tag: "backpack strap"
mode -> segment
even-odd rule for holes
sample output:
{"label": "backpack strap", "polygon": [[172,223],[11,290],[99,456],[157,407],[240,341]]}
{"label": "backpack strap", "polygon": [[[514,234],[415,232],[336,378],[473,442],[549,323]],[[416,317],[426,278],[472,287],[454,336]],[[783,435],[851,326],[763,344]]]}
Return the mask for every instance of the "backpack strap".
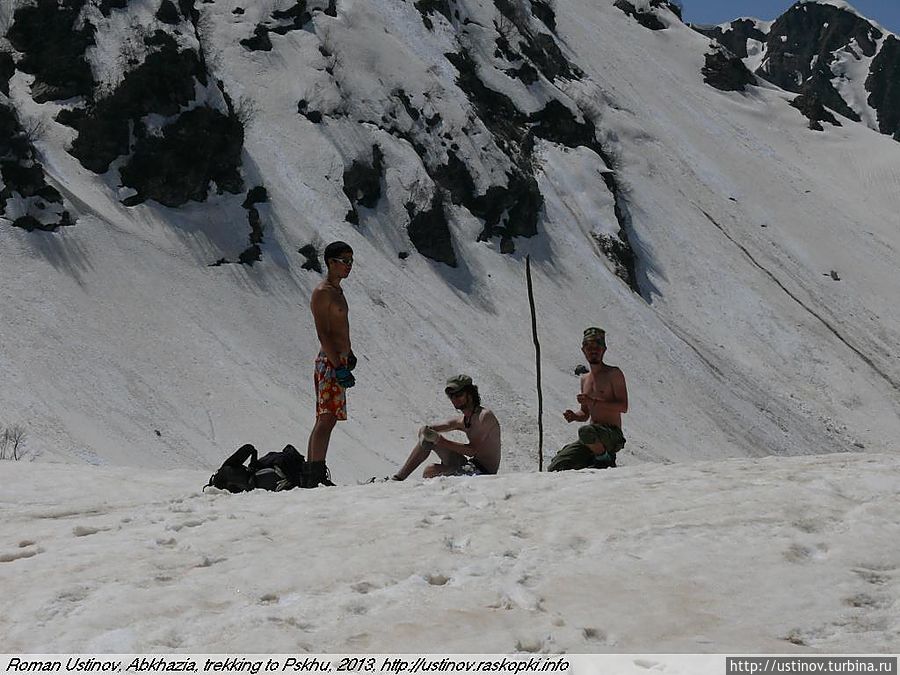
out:
{"label": "backpack strap", "polygon": [[223,464],[223,466],[239,467],[243,467],[249,458],[251,465],[256,463],[258,454],[256,448],[251,444],[245,444],[232,454]]}

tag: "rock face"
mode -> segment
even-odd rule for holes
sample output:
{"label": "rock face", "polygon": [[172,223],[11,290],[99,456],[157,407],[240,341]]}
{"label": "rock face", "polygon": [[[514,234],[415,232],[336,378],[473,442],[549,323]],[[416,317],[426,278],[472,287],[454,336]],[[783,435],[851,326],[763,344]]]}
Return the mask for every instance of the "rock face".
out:
{"label": "rock face", "polygon": [[633,4],[627,0],[616,0],[614,6],[621,10],[636,20],[643,26],[651,30],[662,30],[666,28],[666,24],[664,23],[651,11],[639,9]]}
{"label": "rock face", "polygon": [[[796,3],[765,30],[766,25],[747,19],[738,20],[723,26],[694,26],[695,29],[717,41],[742,60],[754,59],[759,64],[755,71],[756,75],[786,90],[800,95],[795,106],[807,115],[813,128],[819,127],[821,121],[830,121],[819,110],[820,105],[854,121],[863,121],[885,134],[898,137],[900,131],[900,41],[850,9],[810,0]],[[867,66],[867,74],[861,79],[852,73],[859,71],[860,62]]]}
{"label": "rock face", "polygon": [[62,197],[57,189],[47,184],[43,168],[37,160],[36,152],[27,132],[21,125],[13,109],[4,103],[0,103],[0,215],[16,226],[31,231],[39,230],[52,232],[60,227],[74,224],[72,217],[65,208]]}
{"label": "rock face", "polygon": [[[458,229],[500,254],[515,254],[520,239],[541,236],[546,215],[540,183],[543,147],[587,148],[608,166],[613,166],[596,123],[601,118],[595,104],[583,106],[572,93],[582,88],[583,71],[568,57],[569,49],[556,34],[556,3],[551,0],[494,0],[469,4],[448,0],[415,0],[405,10],[430,33],[453,36],[427,76],[396,81],[360,94],[361,82],[350,73],[361,54],[347,45],[341,33],[358,29],[339,21],[337,0],[277,0],[264,6],[230,7],[223,22],[223,10],[189,0],[156,0],[150,4],[113,0],[35,0],[16,9],[7,38],[14,51],[0,56],[0,83],[5,84],[17,70],[35,76],[29,93],[36,102],[54,102],[55,122],[73,129],[68,153],[114,188],[123,206],[176,209],[220,195],[217,204],[245,191],[242,168],[247,110],[232,101],[224,81],[235,85],[234,73],[218,73],[234,54],[223,55],[223,34],[247,63],[295,57],[288,49],[307,49],[311,60],[295,98],[298,125],[334,144],[343,160],[341,189],[349,204],[340,215],[367,235],[374,226],[396,229],[405,240],[391,242],[406,255],[413,250],[433,261],[453,267],[461,264]],[[601,245],[587,242],[632,289],[637,291],[626,194],[612,170],[591,175],[597,190],[612,193],[618,227]],[[215,264],[252,264],[264,258],[265,210],[251,190],[236,221],[249,228],[248,243],[230,244]],[[624,8],[646,25],[653,19],[664,29],[679,8],[668,0],[638,0]],[[10,167],[8,183],[36,195],[37,177],[17,178]],[[314,268],[317,252],[305,248],[306,266]],[[408,183],[410,164],[416,164],[417,177]]]}
{"label": "rock face", "polygon": [[813,93],[808,94],[802,94],[792,101],[791,105],[799,110],[809,121],[809,125],[810,129],[818,131],[825,130],[821,123],[824,121],[834,126],[843,126],[837,119]]}
{"label": "rock face", "polygon": [[707,54],[705,65],[701,71],[707,84],[724,91],[745,91],[747,86],[755,83],[756,79],[741,59],[722,46]]}
{"label": "rock face", "polygon": [[211,180],[221,189],[236,194],[242,190],[242,180],[238,170],[243,142],[243,128],[236,118],[202,106],[186,112],[164,128],[161,136],[145,135],[136,142],[133,155],[121,170],[122,183],[137,190],[138,194],[145,199],[152,199],[166,206],[177,207],[191,200],[202,201],[207,197]]}
{"label": "rock face", "polygon": [[381,182],[384,169],[383,158],[383,152],[376,144],[372,149],[372,161],[353,160],[352,165],[343,173],[343,190],[351,204],[351,208],[346,218],[350,223],[359,224],[359,217],[356,206],[362,206],[368,208],[374,208],[381,196]]}
{"label": "rock face", "polygon": [[882,133],[892,135],[894,139],[900,141],[900,40],[891,34],[885,41],[881,49],[874,59],[865,86],[870,95],[868,101],[871,106],[878,111],[878,117],[879,129]]}
{"label": "rock face", "polygon": [[62,100],[90,94],[95,84],[91,69],[85,58],[85,50],[94,44],[94,26],[87,21],[79,25],[78,21],[86,0],[38,0],[37,5],[20,7],[15,11],[13,23],[6,36],[12,46],[23,55],[17,64],[18,70],[36,76],[31,90],[34,100],[39,103],[55,100]]}
{"label": "rock face", "polygon": [[748,19],[740,19],[729,23],[727,27],[719,26],[691,26],[697,31],[715,40],[739,58],[744,59],[749,56],[748,41],[753,40],[764,43],[767,37],[766,33],[759,29],[756,22]]}
{"label": "rock face", "polygon": [[454,267],[458,264],[452,241],[452,237],[444,208],[443,198],[440,194],[436,194],[429,208],[416,214],[412,203],[407,206],[411,217],[407,229],[411,242],[421,254],[431,259]]}
{"label": "rock face", "polygon": [[250,51],[270,51],[274,48],[269,34],[285,35],[293,31],[305,29],[315,13],[320,11],[330,16],[336,16],[336,0],[297,0],[294,5],[282,10],[274,10],[267,21],[257,24],[251,37],[241,40],[240,44]]}
{"label": "rock face", "polygon": [[[202,49],[184,47],[177,37],[184,31],[196,31],[197,14],[191,0],[179,0],[178,7],[169,0],[161,5],[155,17],[164,25],[173,25],[172,31],[143,29],[135,33],[141,42],[121,57],[126,60],[124,75],[112,90],[98,89],[84,51],[95,42],[95,27],[87,20],[91,7],[82,0],[40,0],[37,5],[18,8],[8,35],[11,45],[24,54],[15,67],[36,76],[31,93],[36,102],[79,98],[73,107],[62,108],[56,120],[78,131],[69,151],[86,169],[105,174],[116,159],[125,158],[120,171],[122,185],[138,192],[127,200],[129,206],[150,199],[173,208],[192,200],[204,201],[213,182],[218,189],[238,194],[243,188],[239,171],[243,144],[243,127],[225,93],[209,81]],[[128,7],[125,1],[103,2],[99,10],[105,16]],[[198,92],[203,92],[208,100],[198,100]]]}

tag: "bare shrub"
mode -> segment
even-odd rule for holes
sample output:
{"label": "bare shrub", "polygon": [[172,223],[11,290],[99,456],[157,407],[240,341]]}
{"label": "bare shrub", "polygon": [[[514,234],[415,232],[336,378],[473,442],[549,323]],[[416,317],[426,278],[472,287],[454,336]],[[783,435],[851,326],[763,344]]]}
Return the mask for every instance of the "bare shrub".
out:
{"label": "bare shrub", "polygon": [[0,435],[0,460],[10,460],[17,461],[21,459],[26,453],[24,446],[27,436],[24,426],[20,424],[14,424],[4,429]]}

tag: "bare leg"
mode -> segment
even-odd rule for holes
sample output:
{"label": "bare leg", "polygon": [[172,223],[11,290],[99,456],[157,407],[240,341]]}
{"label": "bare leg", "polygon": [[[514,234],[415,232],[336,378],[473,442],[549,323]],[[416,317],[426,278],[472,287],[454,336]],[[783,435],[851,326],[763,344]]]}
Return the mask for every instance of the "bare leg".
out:
{"label": "bare leg", "polygon": [[423,472],[423,478],[432,478],[443,475],[456,475],[467,459],[463,456],[449,450],[441,449],[435,449],[435,453],[440,457],[442,463],[429,465]]}
{"label": "bare leg", "polygon": [[409,456],[404,464],[398,472],[394,475],[397,480],[404,480],[424,462],[428,457],[431,451],[422,448],[421,444],[417,443],[413,448]]}
{"label": "bare leg", "polygon": [[331,433],[336,424],[337,420],[336,416],[332,414],[321,414],[317,418],[309,438],[307,450],[307,461],[325,461]]}

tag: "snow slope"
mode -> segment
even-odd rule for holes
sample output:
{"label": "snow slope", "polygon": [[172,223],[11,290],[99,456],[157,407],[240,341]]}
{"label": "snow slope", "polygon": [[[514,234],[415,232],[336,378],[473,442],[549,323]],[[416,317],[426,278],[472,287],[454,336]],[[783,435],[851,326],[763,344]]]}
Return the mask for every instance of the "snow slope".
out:
{"label": "snow slope", "polygon": [[[353,244],[357,263],[346,285],[354,349],[361,359],[347,421],[334,434],[328,461],[339,484],[388,473],[402,461],[420,424],[452,413],[441,392],[446,376],[470,372],[504,427],[504,471],[534,469],[537,454],[535,368],[524,280],[524,255],[532,255],[543,362],[546,456],[575,435],[559,414],[574,403],[581,331],[588,325],[604,325],[609,337],[608,360],[624,368],[631,395],[622,463],[861,451],[895,453],[900,432],[900,315],[896,310],[900,146],[860,124],[813,133],[782,91],[756,88],[743,95],[708,88],[700,73],[709,41],[660,9],[669,29],[651,32],[606,1],[558,0],[556,43],[585,76],[526,85],[504,73],[492,56],[500,13],[489,0],[460,2],[470,21],[449,21],[435,12],[430,32],[413,4],[396,0],[375,4],[341,0],[335,17],[316,12],[311,29],[271,35],[274,50],[251,52],[238,44],[264,16],[291,3],[259,3],[236,15],[234,0],[199,4],[210,66],[235,101],[242,99],[253,113],[246,129],[243,171],[246,185],[265,184],[271,200],[260,207],[266,227],[262,261],[253,266],[206,266],[222,256],[233,256],[246,244],[246,214],[229,194],[174,210],[153,202],[123,207],[115,167],[99,178],[65,152],[74,132],[52,120],[61,103],[34,104],[23,72],[14,75],[10,95],[19,110],[47,121],[38,145],[46,171],[79,216],[76,225],[48,235],[0,226],[0,369],[0,409],[4,423],[24,423],[32,452],[46,459],[129,466],[211,469],[244,441],[270,451],[291,442],[302,449],[313,421],[311,364],[318,347],[307,305],[318,275],[300,268],[299,246],[341,238]],[[612,195],[601,177],[608,167],[594,151],[538,141],[534,154],[544,204],[537,237],[515,239],[516,253],[502,256],[496,239],[477,241],[484,224],[459,205],[450,208],[450,226],[459,266],[454,269],[415,253],[406,231],[408,199],[422,206],[434,185],[411,144],[376,127],[398,85],[420,106],[426,91],[479,186],[502,179],[509,164],[474,113],[445,54],[464,45],[477,56],[482,79],[527,114],[555,96],[595,123],[622,190],[641,295],[621,283],[591,235],[617,231]],[[360,225],[344,223],[343,170],[378,143],[386,156],[382,199],[374,210],[360,207]],[[301,97],[328,113],[320,125],[296,113]],[[427,153],[447,153],[435,138]]]}

